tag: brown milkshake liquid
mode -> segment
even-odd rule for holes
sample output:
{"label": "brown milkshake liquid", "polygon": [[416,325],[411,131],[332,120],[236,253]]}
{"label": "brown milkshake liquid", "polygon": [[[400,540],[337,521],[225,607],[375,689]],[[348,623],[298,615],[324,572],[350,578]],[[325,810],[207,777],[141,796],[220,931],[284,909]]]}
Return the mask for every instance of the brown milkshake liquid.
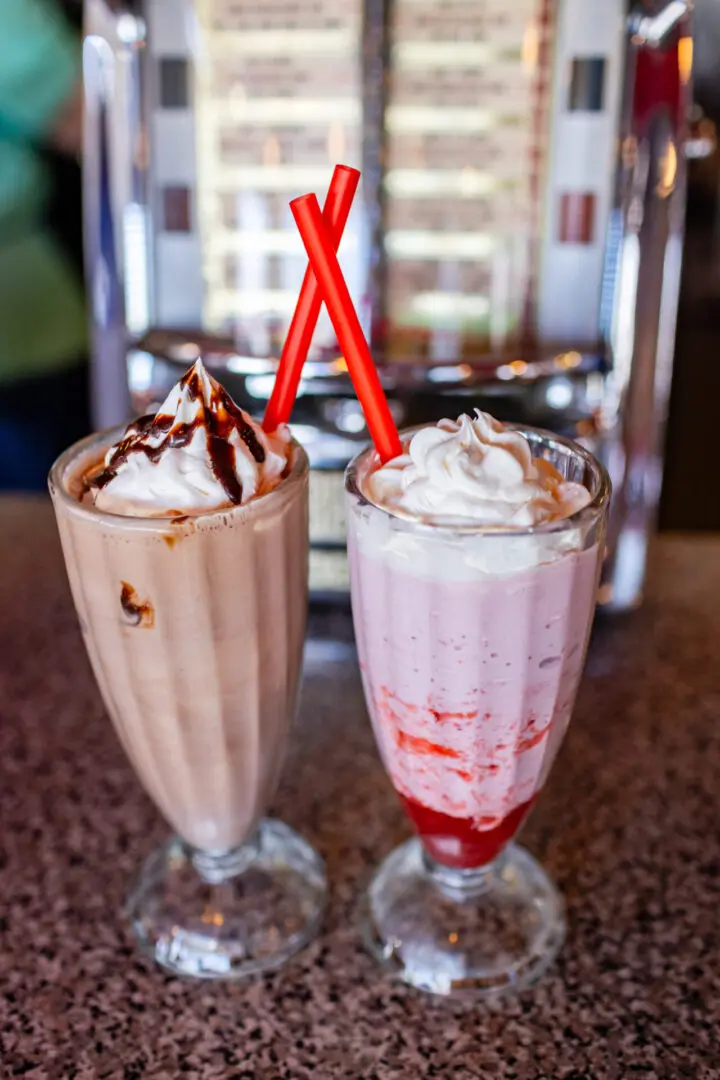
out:
{"label": "brown milkshake liquid", "polygon": [[[153,424],[145,420],[130,428],[123,439],[94,436],[70,449],[55,465],[50,484],[72,591],[90,660],[109,714],[142,783],[172,827],[191,845],[213,853],[233,849],[249,837],[272,797],[282,762],[288,726],[294,717],[300,677],[307,604],[307,457],[297,443],[286,443],[286,472],[269,490],[242,502],[242,484],[232,470],[233,448],[211,429],[207,439],[213,450],[212,472],[227,497],[221,509],[200,512],[176,506],[148,510],[126,505],[122,494],[123,513],[97,509],[98,491],[112,493],[107,474],[132,456],[160,462],[163,454],[128,446],[145,437]],[[188,444],[193,434],[159,412],[155,439],[174,440],[175,449]],[[253,455],[253,434],[240,434]],[[229,413],[224,403],[218,413],[222,424]]]}

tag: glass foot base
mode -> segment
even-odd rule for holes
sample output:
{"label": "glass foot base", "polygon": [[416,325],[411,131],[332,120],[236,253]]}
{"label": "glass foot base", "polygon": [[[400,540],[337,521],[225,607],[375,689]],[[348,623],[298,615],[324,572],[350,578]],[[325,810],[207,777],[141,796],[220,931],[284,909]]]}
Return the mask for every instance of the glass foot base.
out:
{"label": "glass foot base", "polygon": [[559,892],[537,861],[523,848],[510,844],[492,864],[477,870],[449,870],[429,859],[417,837],[396,848],[379,867],[364,898],[362,912],[363,933],[368,949],[386,969],[410,985],[433,994],[456,997],[497,998],[521,990],[536,981],[554,960],[564,940],[564,905]]}
{"label": "glass foot base", "polygon": [[199,978],[238,979],[276,969],[312,940],[320,925],[326,904],[327,888],[323,862],[311,846],[284,823],[264,819],[253,839],[237,850],[220,856],[204,855],[175,838],[149,857],[126,907],[142,950],[171,973]]}

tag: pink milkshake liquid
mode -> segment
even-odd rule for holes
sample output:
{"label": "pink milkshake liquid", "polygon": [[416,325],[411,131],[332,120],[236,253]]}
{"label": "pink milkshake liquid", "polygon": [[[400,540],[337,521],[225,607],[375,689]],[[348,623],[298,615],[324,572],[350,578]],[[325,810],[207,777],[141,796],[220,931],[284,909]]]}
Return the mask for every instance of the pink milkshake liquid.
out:
{"label": "pink milkshake liquid", "polygon": [[[527,529],[427,524],[386,511],[368,501],[367,480],[380,465],[373,451],[367,451],[349,466],[348,479],[348,535],[354,622],[366,702],[383,763],[420,839],[391,854],[376,875],[368,900],[369,942],[372,951],[410,983],[439,992],[452,992],[457,980],[467,992],[479,970],[483,993],[531,982],[544,968],[562,943],[562,904],[553,885],[529,854],[509,843],[542,789],[567,728],[582,671],[595,603],[609,490],[603,470],[579,446],[526,430],[533,456],[550,461],[564,478],[587,486],[591,503],[571,517]],[[503,943],[501,957],[471,951],[460,960],[455,949],[449,964],[444,935],[438,932],[436,952],[427,914],[418,898],[429,881],[458,899],[464,892],[475,929],[483,921],[478,889],[488,895],[517,856],[522,864],[516,878],[527,891],[527,907],[547,916],[544,937],[510,948]],[[412,953],[417,925],[423,925],[422,946]],[[512,918],[505,930],[513,938]],[[518,916],[518,895],[511,897]]]}
{"label": "pink milkshake liquid", "polygon": [[374,555],[355,549],[352,557],[358,645],[370,713],[386,769],[427,849],[437,861],[451,867],[476,867],[491,861],[519,827],[542,786],[567,727],[582,668],[597,579],[598,551],[597,544],[585,552],[572,552],[556,562],[495,579],[443,579],[451,568],[440,566],[437,579],[418,576]]}

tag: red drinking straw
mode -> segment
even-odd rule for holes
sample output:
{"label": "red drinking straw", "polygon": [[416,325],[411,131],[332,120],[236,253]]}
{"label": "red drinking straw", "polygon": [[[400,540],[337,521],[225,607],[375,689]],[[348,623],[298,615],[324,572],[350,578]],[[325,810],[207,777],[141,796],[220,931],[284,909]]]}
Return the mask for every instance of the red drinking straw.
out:
{"label": "red drinking straw", "polygon": [[357,315],[335,254],[332,236],[325,224],[316,196],[309,194],[293,200],[290,207],[301,235],[322,296],[325,302],[373,441],[382,461],[386,462],[403,453],[403,448]]}
{"label": "red drinking straw", "polygon": [[[303,367],[305,363],[322,304],[322,296],[310,264],[306,271],[296,307],[279,361],[274,387],[266,408],[262,427],[268,433],[275,431],[281,423],[289,422],[296,397]],[[361,174],[358,170],[344,165],[337,165],[334,170],[323,211],[323,219],[329,229],[334,250],[338,249]]]}

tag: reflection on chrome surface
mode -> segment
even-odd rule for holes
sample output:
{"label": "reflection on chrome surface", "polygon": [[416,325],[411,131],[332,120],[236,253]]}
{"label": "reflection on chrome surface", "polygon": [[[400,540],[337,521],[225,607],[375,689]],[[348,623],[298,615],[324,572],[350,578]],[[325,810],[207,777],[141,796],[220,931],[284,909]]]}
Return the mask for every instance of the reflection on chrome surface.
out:
{"label": "reflection on chrome surface", "polygon": [[[200,354],[245,409],[262,413],[305,264],[286,202],[303,189],[323,192],[335,159],[363,165],[363,183],[339,255],[376,355],[398,425],[408,426],[478,406],[504,418],[558,430],[581,440],[603,458],[613,475],[615,494],[603,595],[607,607],[630,607],[641,597],[646,539],[653,526],[659,488],[681,260],[692,48],[689,2],[638,3],[628,14],[627,0],[566,0],[549,19],[542,0],[459,6],[434,0],[344,0],[341,21],[331,0],[256,3],[217,0],[212,25],[200,0],[87,0],[85,43],[85,199],[87,270],[93,311],[94,397],[97,426],[109,427],[161,400],[183,366]],[[316,592],[343,593],[347,584],[338,517],[343,467],[367,435],[326,315],[322,314],[300,390],[294,419],[315,467],[313,583]]]}

